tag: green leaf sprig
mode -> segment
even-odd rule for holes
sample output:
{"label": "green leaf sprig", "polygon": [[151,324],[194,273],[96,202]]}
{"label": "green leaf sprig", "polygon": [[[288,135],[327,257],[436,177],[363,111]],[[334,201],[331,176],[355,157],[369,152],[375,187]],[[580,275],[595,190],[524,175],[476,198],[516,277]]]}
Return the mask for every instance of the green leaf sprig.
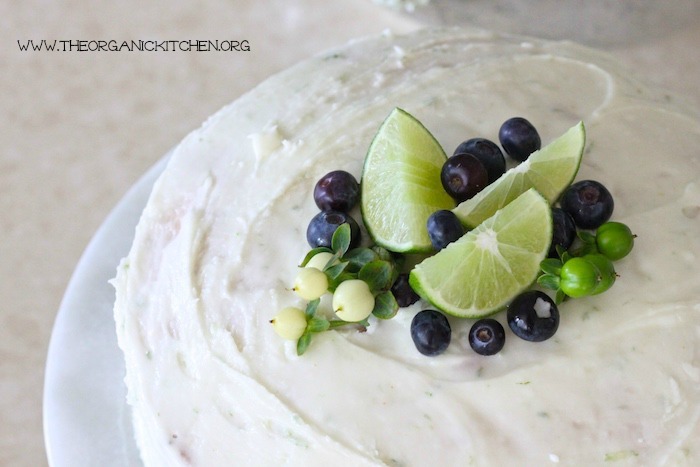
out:
{"label": "green leaf sprig", "polygon": [[[613,265],[614,260],[620,259],[620,257],[607,257],[598,245],[597,232],[578,230],[575,244],[568,251],[560,246],[556,247],[558,258],[546,258],[540,264],[541,274],[537,279],[537,283],[544,288],[556,291],[555,303],[560,304],[566,299],[599,294],[609,289],[613,284],[618,276]],[[625,240],[632,242],[635,235]],[[625,254],[633,247],[631,243]],[[629,232],[628,227],[624,227]]]}
{"label": "green leaf sprig", "polygon": [[[319,247],[310,250],[301,262],[300,267],[305,267],[313,257],[320,253],[329,253],[333,255],[323,268],[329,282],[328,291],[332,293],[344,281],[351,279],[358,279],[366,282],[375,298],[375,306],[372,313],[377,319],[391,319],[397,314],[399,307],[391,289],[399,274],[401,260],[385,249],[379,246],[351,248],[351,230],[349,224],[345,223],[336,228],[331,240],[331,248]],[[338,319],[327,319],[316,314],[320,302],[318,298],[308,303],[305,311],[307,322],[306,329],[297,342],[297,354],[302,356],[308,348],[314,335],[326,331],[353,324],[363,329],[370,325],[368,320],[357,322],[349,322]]]}

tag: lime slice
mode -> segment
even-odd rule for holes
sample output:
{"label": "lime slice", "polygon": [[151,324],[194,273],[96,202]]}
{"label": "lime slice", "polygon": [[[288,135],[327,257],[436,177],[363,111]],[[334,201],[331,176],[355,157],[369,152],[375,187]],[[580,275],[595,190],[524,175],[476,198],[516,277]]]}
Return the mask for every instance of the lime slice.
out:
{"label": "lime slice", "polygon": [[395,108],[381,125],[369,148],[364,164],[361,182],[361,207],[364,224],[376,244],[395,252],[428,252],[433,249],[427,232],[427,219],[434,211],[455,208],[455,201],[444,191],[439,174],[447,157],[438,142],[423,125],[406,111]]}
{"label": "lime slice", "polygon": [[530,189],[490,217],[477,227],[433,256],[422,261],[410,273],[409,282],[417,293],[441,310],[454,316],[476,318],[488,315],[500,310],[517,295],[533,283],[538,273],[540,264],[549,250],[552,233],[551,209],[547,200],[534,189]]}
{"label": "lime slice", "polygon": [[512,168],[472,198],[461,203],[453,210],[464,225],[470,228],[475,227],[530,188],[535,188],[551,203],[557,200],[564,189],[570,185],[578,172],[585,143],[585,129],[583,123],[579,122],[545,147],[531,154],[527,160]]}

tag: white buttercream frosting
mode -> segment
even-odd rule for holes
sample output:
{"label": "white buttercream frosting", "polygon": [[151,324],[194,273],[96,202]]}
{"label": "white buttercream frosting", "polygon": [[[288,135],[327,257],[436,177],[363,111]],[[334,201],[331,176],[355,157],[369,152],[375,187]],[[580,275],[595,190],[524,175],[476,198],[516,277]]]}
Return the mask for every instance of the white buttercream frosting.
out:
{"label": "white buttercream frosting", "polygon": [[[133,248],[117,269],[116,331],[126,359],[128,388],[140,450],[146,465],[346,465],[350,466],[499,465],[700,465],[700,118],[661,92],[649,90],[621,72],[611,58],[572,44],[544,42],[454,30],[440,30],[362,40],[306,61],[270,79],[219,112],[180,143],[156,185],[137,228]],[[578,179],[595,179],[606,185],[615,198],[614,220],[627,223],[638,236],[633,254],[615,264],[620,277],[608,293],[563,303],[558,334],[544,343],[529,343],[508,332],[505,348],[493,357],[482,357],[470,350],[466,336],[472,321],[452,319],[453,339],[446,354],[430,358],[417,353],[409,334],[410,320],[425,302],[401,310],[393,320],[374,322],[365,333],[337,330],[316,336],[305,356],[297,357],[293,343],[280,340],[268,322],[284,306],[305,306],[290,289],[300,259],[306,254],[305,228],[317,209],[311,197],[315,181],[330,170],[344,169],[359,177],[366,150],[383,119],[397,105],[420,119],[449,153],[462,141],[479,135],[496,141],[499,125],[512,115],[529,118],[546,144],[582,119],[587,127],[587,147]],[[494,316],[505,325],[503,312]]]}

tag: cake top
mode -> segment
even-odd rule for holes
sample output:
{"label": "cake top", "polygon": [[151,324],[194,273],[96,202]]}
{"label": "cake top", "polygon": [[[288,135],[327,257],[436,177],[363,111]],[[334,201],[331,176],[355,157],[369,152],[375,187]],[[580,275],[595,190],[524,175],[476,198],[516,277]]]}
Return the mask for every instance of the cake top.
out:
{"label": "cake top", "polygon": [[[176,148],[147,205],[135,234],[134,246],[117,273],[117,334],[127,362],[127,380],[141,452],[146,462],[215,465],[234,459],[262,464],[345,461],[355,465],[497,464],[519,457],[525,464],[580,463],[642,459],[649,464],[698,460],[700,453],[697,413],[700,408],[700,358],[697,351],[700,293],[696,286],[700,241],[696,232],[700,207],[700,127],[697,116],[679,109],[680,105],[626,77],[609,58],[579,46],[450,29],[363,40],[304,62],[268,80],[215,115]],[[471,351],[468,343],[469,319],[449,318],[453,339],[447,351],[434,359],[417,353],[409,332],[411,320],[427,304],[422,301],[401,310],[390,320],[373,323],[363,332],[337,330],[320,334],[301,358],[292,342],[283,343],[268,322],[282,309],[304,303],[289,289],[308,248],[303,232],[318,210],[312,196],[314,182],[331,170],[344,170],[360,178],[367,151],[383,120],[396,106],[406,110],[423,124],[448,153],[463,140],[478,136],[496,139],[499,124],[517,114],[535,123],[543,142],[550,142],[582,120],[586,126],[586,148],[576,180],[600,180],[615,196],[615,220],[626,223],[638,236],[633,254],[619,261],[624,274],[607,293],[576,299],[562,306],[558,334],[542,343],[512,338],[498,355],[486,358]],[[319,313],[330,313],[331,304],[322,299]]]}

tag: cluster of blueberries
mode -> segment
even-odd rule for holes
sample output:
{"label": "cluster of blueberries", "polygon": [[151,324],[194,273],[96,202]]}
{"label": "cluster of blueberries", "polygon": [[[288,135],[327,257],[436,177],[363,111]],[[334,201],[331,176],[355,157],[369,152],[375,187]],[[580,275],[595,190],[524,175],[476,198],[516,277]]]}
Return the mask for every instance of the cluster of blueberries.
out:
{"label": "cluster of blueberries", "polygon": [[[493,142],[484,138],[472,138],[460,144],[444,165],[441,172],[441,181],[445,191],[459,203],[471,198],[506,172],[506,162],[502,150]],[[358,245],[360,240],[360,230],[356,221],[349,215],[349,211],[355,206],[359,198],[359,184],[353,175],[345,171],[337,170],[324,175],[316,184],[314,190],[314,200],[321,211],[312,219],[307,229],[307,241],[312,248],[321,246],[329,247],[333,232],[341,224],[348,223],[351,227],[353,247]],[[530,154],[541,148],[541,139],[535,127],[527,120],[521,117],[514,117],[503,123],[499,131],[499,140],[505,151],[512,159],[522,162],[526,160]],[[438,250],[462,236],[464,231],[460,222],[451,211],[441,210],[433,214],[428,222],[428,231],[434,248]]]}
{"label": "cluster of blueberries", "polygon": [[[503,153],[497,144],[488,139],[477,137],[462,142],[444,164],[441,171],[441,182],[446,192],[459,203],[473,197],[504,174],[506,170],[506,161]],[[521,163],[541,147],[541,139],[536,129],[526,118],[514,117],[505,121],[501,126],[498,133],[499,141],[508,156]],[[438,251],[465,234],[462,224],[454,213],[448,210],[439,210],[432,214],[428,220],[428,233],[434,248]]]}
{"label": "cluster of blueberries", "polygon": [[[441,171],[441,182],[446,192],[458,202],[462,202],[473,197],[506,172],[506,161],[503,153],[497,144],[485,138],[472,138],[458,145],[452,156],[447,159]],[[451,327],[446,317],[436,310],[429,309],[419,312],[414,318],[411,325],[411,336],[420,353],[431,356],[439,355],[448,348],[451,338]],[[519,162],[523,162],[534,152],[541,148],[541,139],[535,127],[526,118],[514,117],[507,120],[501,125],[498,135],[501,145],[508,156]],[[511,328],[515,327],[528,340],[541,339],[545,326],[537,319],[537,326],[521,324],[532,320],[532,316],[544,315],[544,307],[536,300],[541,297],[523,294],[511,303],[508,319]],[[485,318],[474,322],[469,333],[469,343],[473,350],[482,355],[492,355],[498,353],[505,345],[505,332],[503,326],[495,319]],[[438,210],[430,216],[427,224],[429,237],[434,248],[440,250],[464,235],[464,228],[455,214],[448,210]],[[554,308],[550,316],[556,314],[556,306],[546,294],[542,294]],[[558,313],[554,323],[548,326],[557,329]]]}
{"label": "cluster of blueberries", "polygon": [[[473,138],[460,144],[441,169],[441,180],[445,191],[458,202],[470,199],[506,172],[505,156],[498,145],[486,138]],[[351,249],[359,245],[361,236],[359,226],[349,213],[359,200],[360,187],[354,175],[338,169],[323,176],[314,187],[314,199],[320,211],[310,222],[307,229],[307,241],[311,247],[330,247],[333,234],[339,225],[346,223],[351,227]],[[610,192],[600,182],[585,180],[570,186],[561,197],[560,206],[553,208],[553,237],[550,256],[554,257],[571,247],[577,235],[577,229],[596,229],[610,218],[614,205]],[[529,341],[543,341],[553,336],[559,325],[559,312],[554,300],[540,290],[531,290],[521,294],[512,301],[507,310],[508,325],[517,336]],[[425,355],[433,356],[443,353],[450,343],[451,331],[448,319],[439,311],[428,309],[417,313],[411,324],[411,336],[418,351]],[[499,131],[499,142],[508,156],[521,163],[541,147],[541,139],[535,127],[523,117],[515,117],[504,122]],[[485,318],[475,322],[469,333],[469,342],[474,351],[482,355],[493,355],[503,348],[505,341],[504,327],[495,319]],[[465,234],[463,226],[452,211],[440,210],[429,217],[427,228],[433,247],[438,251]],[[404,307],[416,302],[419,297],[410,287],[407,274],[400,274],[391,289],[400,307]]]}
{"label": "cluster of blueberries", "polygon": [[[571,184],[560,198],[560,207],[553,207],[553,237],[549,256],[554,258],[571,247],[577,236],[578,229],[596,229],[605,223],[611,216],[614,206],[614,201],[609,191],[600,183],[590,179]],[[460,144],[445,164],[441,174],[443,187],[458,202],[471,198],[505,172],[505,159],[499,147],[491,141],[481,138],[474,138]],[[507,307],[507,322],[514,334],[525,340],[536,342],[547,340],[556,333],[559,323],[559,313],[557,305],[550,296],[539,290],[531,290],[518,295]],[[450,342],[451,331],[449,322],[443,314],[435,310],[423,310],[414,317],[411,329],[412,337],[419,351],[426,355],[437,355],[445,351]],[[540,150],[541,140],[534,126],[524,118],[516,117],[506,121],[500,128],[499,140],[507,155],[519,162],[525,161],[533,151]],[[494,355],[502,350],[506,337],[503,326],[494,318],[484,318],[476,321],[469,331],[469,343],[473,350],[482,355]],[[461,237],[465,233],[462,224],[452,211],[443,210],[435,212],[428,220],[429,234],[434,247],[439,250]]]}

